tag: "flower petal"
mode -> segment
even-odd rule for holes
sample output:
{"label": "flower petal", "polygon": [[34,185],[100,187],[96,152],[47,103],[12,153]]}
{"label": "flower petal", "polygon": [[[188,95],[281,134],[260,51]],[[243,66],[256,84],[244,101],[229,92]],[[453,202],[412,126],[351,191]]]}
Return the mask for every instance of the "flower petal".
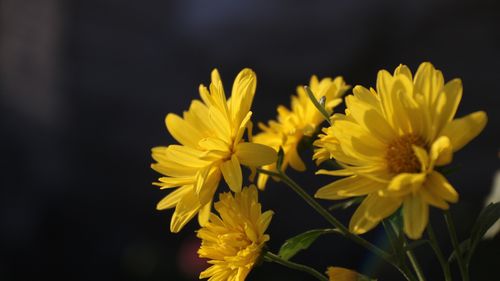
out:
{"label": "flower petal", "polygon": [[420,196],[416,195],[410,195],[405,198],[403,206],[404,231],[410,239],[417,239],[421,238],[422,234],[426,227],[428,223],[429,215],[429,209],[428,205]]}
{"label": "flower petal", "polygon": [[357,175],[356,175],[338,180],[324,186],[319,189],[314,196],[315,198],[335,200],[364,195],[377,191],[384,187],[385,185]]}
{"label": "flower petal", "polygon": [[191,185],[187,185],[178,188],[175,190],[171,192],[159,202],[157,204],[156,209],[159,210],[163,210],[167,209],[172,208],[179,202],[179,200],[191,190],[193,186]]}
{"label": "flower petal", "polygon": [[211,211],[212,201],[209,202],[201,207],[198,214],[198,219],[199,225],[203,227],[204,226],[208,223]]}
{"label": "flower petal", "polygon": [[420,173],[416,174],[412,173],[401,173],[393,178],[386,190],[381,190],[379,195],[390,196],[402,196],[419,189],[423,183],[426,177],[425,173]]}
{"label": "flower petal", "polygon": [[451,143],[449,138],[445,136],[441,136],[432,144],[431,149],[431,157],[432,161],[435,165],[440,166],[445,165],[451,163],[453,156],[453,151]]}
{"label": "flower petal", "polygon": [[384,197],[378,196],[375,192],[367,196],[360,205],[355,212],[352,217],[349,224],[349,229],[354,233],[358,234],[362,234],[374,228],[380,221],[393,213],[398,209],[401,204],[401,200],[398,198]]}
{"label": "flower petal", "polygon": [[428,175],[426,182],[433,194],[449,202],[454,203],[458,202],[459,196],[457,192],[444,176],[438,172],[434,171]]}
{"label": "flower petal", "polygon": [[224,178],[226,182],[230,188],[233,192],[239,192],[241,191],[242,183],[242,173],[240,164],[237,156],[233,154],[231,158],[231,159],[226,161],[221,164],[221,170]]}
{"label": "flower petal", "polygon": [[195,191],[191,185],[191,189],[187,191],[185,195],[181,198],[177,205],[171,220],[170,229],[172,233],[178,233],[197,213],[201,206]]}
{"label": "flower petal", "polygon": [[203,137],[191,124],[187,122],[179,116],[171,113],[166,116],[165,121],[167,128],[170,133],[179,143],[196,148],[198,141]]}
{"label": "flower petal", "polygon": [[478,111],[461,118],[456,119],[447,124],[441,133],[441,136],[447,136],[450,140],[452,145],[453,151],[459,150],[474,138],[483,130],[487,122],[487,114],[483,111]]}
{"label": "flower petal", "polygon": [[275,162],[277,158],[277,152],[272,148],[268,146],[260,144],[243,142],[244,143],[240,143],[236,146],[235,153],[239,160],[241,164],[246,165],[244,166],[259,167],[265,165],[270,164]]}

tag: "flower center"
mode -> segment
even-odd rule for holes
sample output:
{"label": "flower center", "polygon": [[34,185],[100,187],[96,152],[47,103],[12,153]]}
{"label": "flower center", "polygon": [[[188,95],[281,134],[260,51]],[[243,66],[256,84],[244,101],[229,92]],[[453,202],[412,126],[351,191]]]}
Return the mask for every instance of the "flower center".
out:
{"label": "flower center", "polygon": [[415,145],[423,147],[425,146],[424,140],[420,137],[416,135],[412,134],[409,134],[401,136],[393,141],[388,145],[385,157],[387,165],[389,172],[396,174],[403,173],[416,173],[420,171],[421,166],[420,162],[414,152],[412,146]]}

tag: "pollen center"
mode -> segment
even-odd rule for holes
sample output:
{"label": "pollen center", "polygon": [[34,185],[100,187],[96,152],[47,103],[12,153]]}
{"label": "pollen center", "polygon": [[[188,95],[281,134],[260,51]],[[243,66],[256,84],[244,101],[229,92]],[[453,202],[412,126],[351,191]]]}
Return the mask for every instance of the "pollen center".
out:
{"label": "pollen center", "polygon": [[387,165],[389,172],[397,174],[402,173],[416,173],[420,171],[421,165],[418,159],[413,150],[413,145],[424,147],[426,143],[419,136],[412,134],[408,134],[398,138],[393,141],[388,145],[385,157]]}

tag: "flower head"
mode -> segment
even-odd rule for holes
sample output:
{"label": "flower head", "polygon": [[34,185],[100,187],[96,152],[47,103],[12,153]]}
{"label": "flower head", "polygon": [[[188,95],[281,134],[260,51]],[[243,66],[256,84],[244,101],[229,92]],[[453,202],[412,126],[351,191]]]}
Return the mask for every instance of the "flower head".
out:
{"label": "flower head", "polygon": [[[291,97],[291,111],[281,104],[277,109],[278,115],[276,121],[270,120],[267,125],[259,123],[262,132],[253,137],[255,142],[267,145],[278,151],[280,146],[283,148],[284,156],[282,169],[286,169],[289,164],[294,169],[298,171],[305,171],[305,166],[297,151],[297,147],[299,143],[304,136],[312,136],[316,130],[317,126],[321,124],[324,120],[322,116],[310,100],[303,86],[297,86],[297,95]],[[323,97],[326,99],[325,107],[329,113],[333,113],[333,108],[342,102],[341,97],[349,87],[344,81],[342,77],[318,79],[316,76],[312,76],[309,85],[315,96],[318,100]],[[258,187],[262,190],[265,186],[269,175],[260,174],[258,180]],[[275,164],[262,167],[267,170],[276,170]]]}
{"label": "flower head", "polygon": [[258,202],[258,193],[255,185],[248,188],[244,188],[240,193],[236,193],[234,196],[230,193],[224,193],[220,195],[220,201],[214,204],[219,216],[213,213],[210,215],[209,222],[198,231],[197,236],[202,239],[202,243],[198,253],[200,257],[210,259],[208,262],[211,266],[200,274],[200,278],[209,278],[209,280],[226,280],[243,281],[258,260],[266,241],[269,241],[269,236],[265,232],[272,218],[273,212],[271,211],[261,212],[261,206]]}
{"label": "flower head", "polygon": [[217,70],[213,70],[209,90],[201,84],[199,88],[202,101],[194,100],[189,109],[183,113],[183,117],[173,114],[168,114],[165,121],[168,131],[181,144],[164,147],[157,147],[152,150],[152,157],[157,163],[152,164],[152,168],[165,176],[160,178],[156,184],[163,189],[179,187],[158,203],[157,209],[161,210],[175,207],[175,211],[172,217],[170,228],[172,232],[177,232],[198,213],[201,226],[208,221],[213,196],[222,176],[233,192],[240,192],[242,184],[242,173],[240,164],[250,167],[256,167],[276,162],[276,153],[272,148],[259,144],[246,142],[243,137],[245,132],[251,123],[250,118],[252,114],[250,110],[256,87],[256,75],[251,69],[244,69],[239,73],[234,82],[230,99],[226,99],[221,79]]}
{"label": "flower head", "polygon": [[428,222],[429,205],[444,209],[449,208],[449,203],[458,202],[458,193],[440,172],[436,171],[435,167],[450,164],[454,152],[460,149],[480,133],[487,122],[486,114],[482,110],[457,119],[454,117],[462,96],[462,82],[458,79],[453,79],[445,84],[442,73],[429,63],[421,63],[414,77],[407,66],[400,65],[392,75],[384,69],[378,73],[376,90],[357,86],[353,90],[353,95],[346,97],[346,114],[337,114],[333,116],[333,123],[330,128],[323,130],[324,134],[316,144],[320,147],[315,156],[318,161],[325,160],[326,152],[345,168],[337,171],[318,171],[318,173],[347,177],[329,184],[319,189],[315,196],[324,199],[340,199],[357,196],[366,196],[354,214],[350,222],[350,230],[359,234],[369,231],[383,219],[393,213],[402,206],[405,233],[411,238],[416,239],[420,237]]}

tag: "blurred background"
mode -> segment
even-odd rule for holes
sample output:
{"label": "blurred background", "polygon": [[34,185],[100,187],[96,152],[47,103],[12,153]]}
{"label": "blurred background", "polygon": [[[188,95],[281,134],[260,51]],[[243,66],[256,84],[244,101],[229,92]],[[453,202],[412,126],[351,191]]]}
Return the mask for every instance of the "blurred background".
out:
{"label": "blurred background", "polygon": [[[211,68],[219,68],[228,93],[234,76],[244,67],[252,67],[258,75],[258,86],[253,108],[253,122],[275,118],[277,104],[287,104],[297,85],[307,83],[313,73],[321,77],[342,75],[349,84],[374,85],[377,71],[383,68],[391,70],[405,62],[414,72],[421,61],[430,61],[444,73],[446,81],[459,76],[464,82],[464,95],[457,116],[483,109],[488,112],[489,122],[482,134],[454,157],[460,171],[449,177],[462,199],[452,209],[461,239],[465,237],[491,189],[495,172],[499,167],[500,129],[500,2],[493,0],[456,1],[417,0],[409,1],[277,1],[127,0],[0,0],[0,280],[195,280],[206,263],[197,259],[196,221],[192,221],[179,235],[169,233],[171,211],[157,212],[154,205],[167,193],[150,184],[159,176],[150,169],[150,148],[173,143],[164,125],[164,116],[170,112],[180,114],[198,94],[198,84],[209,82]],[[308,251],[299,254],[295,259],[324,271],[328,265],[345,266],[383,280],[401,280],[393,268],[340,236],[321,237]],[[272,238],[268,246],[276,252],[286,238],[312,228],[327,227],[327,223],[284,185],[273,182],[261,196],[263,209],[273,209],[276,214],[269,229]],[[500,241],[498,236],[481,244],[471,266],[472,280],[490,280],[499,270]],[[275,265],[265,264],[251,272],[248,280],[312,280],[309,276]],[[442,280],[440,266],[427,246],[415,250],[430,280]],[[332,178],[313,176],[314,165],[308,161],[308,174],[290,174],[312,193]],[[441,213],[432,210],[432,221],[446,253],[450,252],[450,244]],[[373,242],[387,246],[382,230],[378,228],[365,236]],[[335,213],[346,223],[352,210]]]}

